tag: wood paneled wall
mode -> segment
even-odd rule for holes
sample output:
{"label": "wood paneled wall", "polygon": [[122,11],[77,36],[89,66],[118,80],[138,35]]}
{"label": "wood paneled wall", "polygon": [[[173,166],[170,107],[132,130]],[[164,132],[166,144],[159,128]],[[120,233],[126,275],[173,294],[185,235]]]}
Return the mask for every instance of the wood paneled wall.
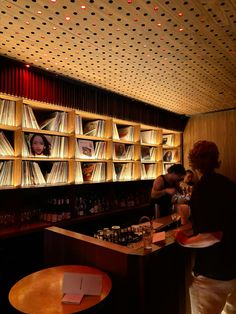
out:
{"label": "wood paneled wall", "polygon": [[184,157],[184,165],[187,169],[189,166],[188,157],[188,153],[191,148],[196,141],[201,140],[209,140],[214,142],[217,144],[220,154],[221,166],[219,172],[223,174],[236,181],[236,143],[236,110],[231,110],[227,111],[223,111],[214,113],[204,114],[199,115],[191,117],[188,122],[184,131],[183,137],[184,143],[183,147]]}

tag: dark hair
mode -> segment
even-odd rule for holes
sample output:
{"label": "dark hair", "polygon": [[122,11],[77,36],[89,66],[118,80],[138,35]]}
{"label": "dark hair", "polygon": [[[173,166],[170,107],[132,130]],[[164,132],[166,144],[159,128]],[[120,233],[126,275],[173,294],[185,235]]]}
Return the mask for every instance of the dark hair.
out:
{"label": "dark hair", "polygon": [[213,169],[219,168],[220,164],[219,157],[219,152],[217,146],[214,142],[203,140],[202,140],[195,143],[190,151],[188,156],[189,160],[190,166],[194,169],[200,170],[202,173],[211,172],[215,170]]}
{"label": "dark hair", "polygon": [[42,134],[39,134],[35,133],[35,135],[34,133],[30,140],[31,151],[34,156],[35,154],[35,153],[32,149],[32,147],[33,141],[36,136],[40,136],[42,139],[44,143],[45,149],[44,147],[43,153],[45,156],[49,156],[50,154],[50,144],[46,137]]}
{"label": "dark hair", "polygon": [[179,164],[175,164],[171,166],[170,166],[167,171],[169,173],[173,173],[177,174],[184,175],[186,174],[185,167],[184,169],[183,165]]}

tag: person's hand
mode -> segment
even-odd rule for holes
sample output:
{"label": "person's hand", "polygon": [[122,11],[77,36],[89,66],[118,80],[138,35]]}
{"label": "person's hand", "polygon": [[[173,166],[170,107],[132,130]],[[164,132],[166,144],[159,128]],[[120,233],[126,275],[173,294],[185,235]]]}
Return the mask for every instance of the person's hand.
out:
{"label": "person's hand", "polygon": [[165,190],[167,194],[171,195],[171,196],[175,194],[176,193],[176,189],[174,188],[166,188]]}
{"label": "person's hand", "polygon": [[186,244],[188,238],[183,231],[179,230],[178,230],[175,232],[175,236],[174,234],[175,239],[178,243],[183,245]]}

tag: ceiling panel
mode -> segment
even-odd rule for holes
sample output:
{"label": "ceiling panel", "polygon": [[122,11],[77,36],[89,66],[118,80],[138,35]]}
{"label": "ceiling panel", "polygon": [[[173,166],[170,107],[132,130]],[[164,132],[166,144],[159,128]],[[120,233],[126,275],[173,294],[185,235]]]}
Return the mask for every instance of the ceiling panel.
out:
{"label": "ceiling panel", "polygon": [[178,0],[170,1],[119,0],[115,1],[92,0],[88,1],[38,0],[26,1],[22,0],[6,1],[0,1],[1,9],[0,32],[1,39],[0,46],[0,54],[4,55],[47,70],[59,74],[86,82],[177,113],[190,115],[232,108],[236,108],[236,41],[236,1],[199,0],[185,1]]}

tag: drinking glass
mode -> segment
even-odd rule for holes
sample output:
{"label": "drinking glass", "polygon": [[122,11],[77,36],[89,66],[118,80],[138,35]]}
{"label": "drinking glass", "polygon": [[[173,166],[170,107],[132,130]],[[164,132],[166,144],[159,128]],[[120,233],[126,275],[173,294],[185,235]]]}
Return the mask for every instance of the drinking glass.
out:
{"label": "drinking glass", "polygon": [[177,210],[177,206],[173,204],[172,209],[171,218],[174,223],[175,228],[178,228],[178,223],[180,216]]}
{"label": "drinking glass", "polygon": [[152,244],[153,234],[153,230],[151,226],[144,226],[142,229],[143,239],[143,243],[144,249],[150,250],[151,248],[152,250]]}

